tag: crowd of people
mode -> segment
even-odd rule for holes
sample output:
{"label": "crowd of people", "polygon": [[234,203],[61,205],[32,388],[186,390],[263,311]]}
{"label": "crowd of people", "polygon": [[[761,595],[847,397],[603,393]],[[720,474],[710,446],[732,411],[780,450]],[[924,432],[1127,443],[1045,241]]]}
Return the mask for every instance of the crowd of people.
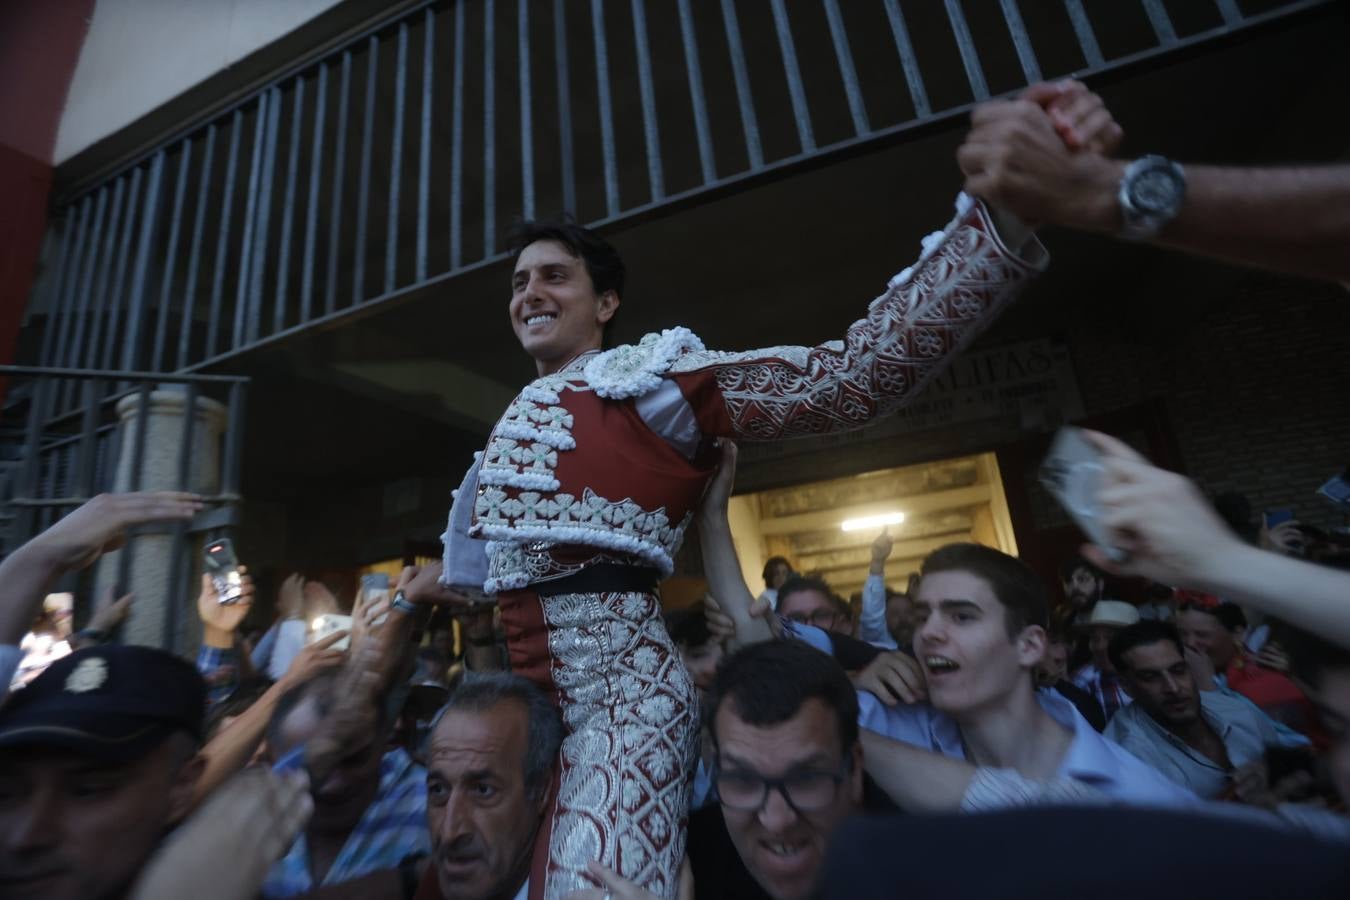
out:
{"label": "crowd of people", "polygon": [[[1235,533],[1189,479],[1157,468],[1112,436],[1084,433],[1100,457],[1099,517],[1110,543],[1066,560],[1054,587],[1016,557],[973,543],[937,548],[915,573],[887,571],[893,540],[884,529],[874,540],[867,583],[851,602],[780,556],[764,565],[762,594],[745,584],[727,516],[740,440],[765,440],[861,425],[914,393],[1007,300],[1003,292],[1045,264],[1031,222],[1113,232],[1288,271],[1350,279],[1350,167],[1246,173],[1190,166],[1173,208],[1143,208],[1165,190],[1117,199],[1133,167],[1111,157],[1122,133],[1098,97],[1068,82],[980,106],[958,158],[967,179],[957,217],[889,287],[842,343],[739,354],[709,353],[683,328],[600,353],[623,290],[623,264],[599,237],[568,222],[524,228],[512,280],[511,324],[539,368],[468,473],[448,519],[445,561],[405,568],[391,592],[342,597],[294,573],[263,603],[246,573],[238,601],[223,603],[205,575],[196,607],[203,635],[195,666],[167,652],[115,641],[130,598],[103,598],[91,623],[69,636],[42,606],[53,586],[148,524],[190,520],[203,501],[186,493],[100,495],[0,561],[0,683],[10,685],[0,709],[0,896],[20,898],[345,898],[642,900],[653,897],[1130,896],[1204,892],[1231,897],[1350,896],[1350,575],[1333,555],[1313,553],[1281,525],[1247,540]],[[661,611],[658,586],[689,524],[696,526],[709,594],[697,607]],[[307,622],[345,608],[352,627],[312,640]],[[33,631],[45,634],[43,666],[16,678]],[[872,392],[841,402],[840,383]],[[250,633],[269,604],[275,621]]]}

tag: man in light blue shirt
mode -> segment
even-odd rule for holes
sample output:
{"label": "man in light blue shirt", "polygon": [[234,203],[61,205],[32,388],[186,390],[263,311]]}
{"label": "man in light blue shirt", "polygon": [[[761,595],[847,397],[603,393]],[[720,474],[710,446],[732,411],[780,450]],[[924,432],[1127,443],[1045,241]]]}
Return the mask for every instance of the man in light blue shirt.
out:
{"label": "man in light blue shirt", "polygon": [[1135,702],[1118,713],[1107,727],[1107,735],[1172,780],[1206,799],[1241,799],[1252,779],[1241,776],[1260,770],[1268,747],[1299,746],[1276,731],[1272,721],[1246,699],[1219,689],[1199,690],[1175,627],[1165,622],[1145,621],[1121,630],[1110,643],[1111,660]]}
{"label": "man in light blue shirt", "polygon": [[1033,671],[1045,650],[1048,604],[1042,584],[1031,570],[1013,557],[976,544],[953,544],[935,551],[924,561],[921,580],[914,599],[915,620],[914,651],[928,694],[928,703],[888,705],[867,693],[860,694],[860,725],[886,736],[984,766],[1013,770],[1031,779],[1071,778],[1093,786],[1115,801],[1142,805],[1176,807],[1195,805],[1198,798],[1098,734],[1064,697],[1035,689]]}

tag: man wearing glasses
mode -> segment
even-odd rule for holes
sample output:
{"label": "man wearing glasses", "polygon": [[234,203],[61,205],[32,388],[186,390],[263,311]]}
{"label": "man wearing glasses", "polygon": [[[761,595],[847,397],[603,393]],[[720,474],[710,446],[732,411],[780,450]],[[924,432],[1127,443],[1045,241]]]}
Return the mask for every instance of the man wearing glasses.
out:
{"label": "man wearing glasses", "polygon": [[764,897],[785,900],[810,896],[832,832],[849,816],[864,808],[862,749],[859,742],[857,694],[844,672],[832,658],[797,641],[777,641],[754,645],[723,662],[707,702],[716,762],[714,778],[727,835],[755,884],[737,884],[738,867],[721,852],[715,809],[706,810],[691,821],[689,852],[696,886],[717,887],[719,896]]}
{"label": "man wearing glasses", "polygon": [[841,618],[829,587],[823,580],[814,577],[793,575],[779,589],[776,610],[781,617],[802,625],[811,625],[826,631],[837,630]]}

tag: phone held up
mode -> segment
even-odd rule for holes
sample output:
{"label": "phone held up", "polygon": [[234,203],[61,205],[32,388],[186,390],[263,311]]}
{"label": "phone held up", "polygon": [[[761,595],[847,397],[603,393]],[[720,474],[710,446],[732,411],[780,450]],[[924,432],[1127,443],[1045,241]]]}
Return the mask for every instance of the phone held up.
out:
{"label": "phone held up", "polygon": [[1123,562],[1128,555],[1122,550],[1111,544],[1100,515],[1100,508],[1097,498],[1104,470],[1099,453],[1083,436],[1080,429],[1066,426],[1057,433],[1050,450],[1040,469],[1039,478],[1047,489],[1063,507],[1083,533],[1115,562]]}
{"label": "phone held up", "polygon": [[[352,626],[352,616],[332,613],[320,615],[314,620],[306,644],[313,644],[336,632],[343,631],[350,631]],[[334,643],[331,649],[342,651],[348,649],[350,645],[350,635]]]}
{"label": "phone held up", "polygon": [[217,595],[217,602],[221,605],[231,605],[237,603],[242,596],[242,577],[232,543],[227,537],[207,543],[204,552],[204,563],[206,571],[211,578]]}
{"label": "phone held up", "polygon": [[[363,608],[368,609],[375,604],[389,599],[389,592],[390,580],[388,575],[384,573],[363,574],[360,580],[361,600]],[[373,626],[379,626],[386,620],[388,615],[387,611],[373,618],[370,623]]]}

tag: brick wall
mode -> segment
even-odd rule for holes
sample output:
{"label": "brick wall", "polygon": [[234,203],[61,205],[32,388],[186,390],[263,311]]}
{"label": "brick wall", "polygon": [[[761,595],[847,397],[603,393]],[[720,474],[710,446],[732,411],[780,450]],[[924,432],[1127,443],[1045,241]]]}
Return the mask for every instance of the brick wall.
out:
{"label": "brick wall", "polygon": [[1204,313],[1168,326],[1167,334],[1121,336],[1120,330],[1080,324],[1067,336],[1088,413],[1101,414],[1152,398],[1162,398],[1188,473],[1210,494],[1237,490],[1247,495],[1255,512],[1272,507],[1292,507],[1301,521],[1325,527],[1347,522],[1330,504],[1313,493],[1320,484],[1350,463],[1350,292],[1339,286],[1254,274],[1239,280],[1228,298],[1211,304]]}

